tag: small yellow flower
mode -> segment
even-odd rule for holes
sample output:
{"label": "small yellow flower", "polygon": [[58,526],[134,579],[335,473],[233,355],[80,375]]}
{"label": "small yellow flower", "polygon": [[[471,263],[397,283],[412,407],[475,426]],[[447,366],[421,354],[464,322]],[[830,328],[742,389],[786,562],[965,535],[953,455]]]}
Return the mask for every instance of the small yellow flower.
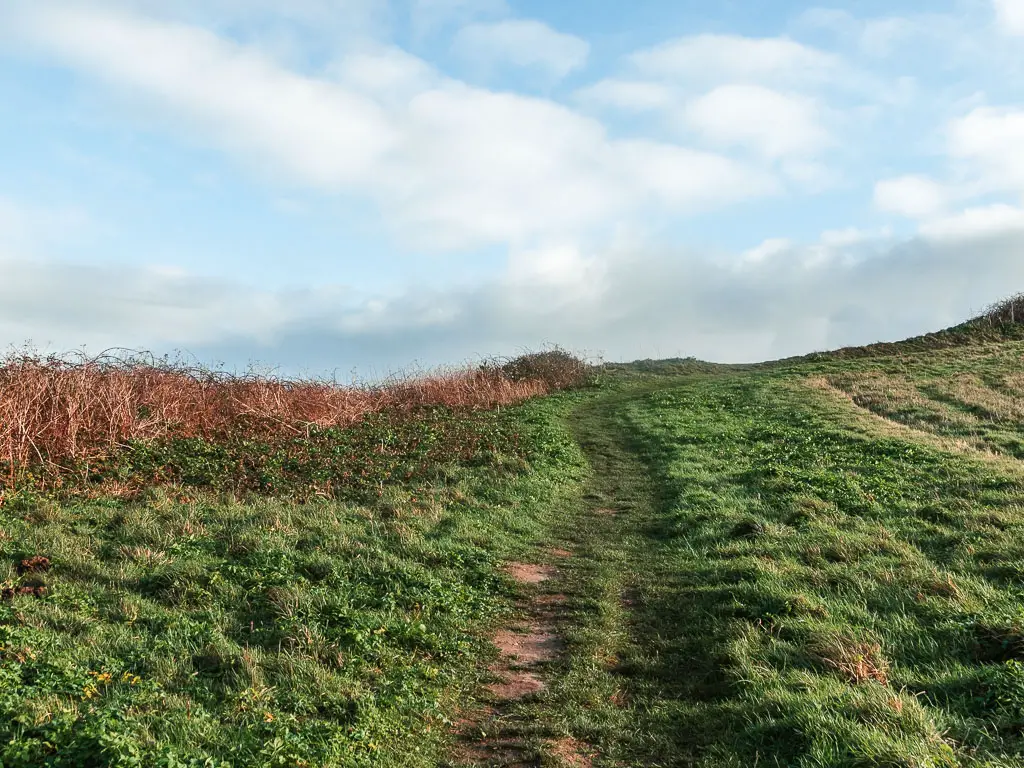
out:
{"label": "small yellow flower", "polygon": [[268,723],[273,721],[274,720],[274,716],[269,712],[264,712],[264,721]]}

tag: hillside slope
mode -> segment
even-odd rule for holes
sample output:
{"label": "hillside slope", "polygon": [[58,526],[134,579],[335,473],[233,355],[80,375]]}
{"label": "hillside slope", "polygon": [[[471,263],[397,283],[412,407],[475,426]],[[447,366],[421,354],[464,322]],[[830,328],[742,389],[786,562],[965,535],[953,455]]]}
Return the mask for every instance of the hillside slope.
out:
{"label": "hillside slope", "polygon": [[[3,766],[629,766],[1014,766],[1024,762],[1024,345],[1018,325],[975,323],[916,340],[752,366],[718,366],[687,359],[607,366],[595,385],[496,410],[433,408],[372,417],[345,429],[309,430],[269,445],[247,439],[133,444],[65,486],[19,474],[0,500],[0,760]],[[546,648],[525,692],[496,699],[494,637],[511,647],[530,616],[543,615]],[[509,576],[524,565],[551,578],[541,591]]]}
{"label": "hillside slope", "polygon": [[[601,396],[575,412],[575,430],[594,468],[575,540],[582,556],[570,564],[579,626],[602,626],[602,640],[580,631],[568,665],[577,681],[535,716],[560,721],[576,738],[594,745],[601,765],[800,766],[1012,766],[1024,761],[1024,374],[1024,344],[1015,328],[971,324],[931,337],[761,366],[655,376],[652,362],[636,367],[637,386]],[[613,661],[594,667],[595,654]]]}

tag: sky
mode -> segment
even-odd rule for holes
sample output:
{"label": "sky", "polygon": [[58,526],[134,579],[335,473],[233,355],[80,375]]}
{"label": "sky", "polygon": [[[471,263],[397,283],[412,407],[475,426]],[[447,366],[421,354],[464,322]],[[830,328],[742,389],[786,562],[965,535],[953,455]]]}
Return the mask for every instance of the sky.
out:
{"label": "sky", "polygon": [[242,370],[251,363],[300,376],[370,376],[558,345],[609,360],[692,356],[722,362],[749,362],[918,334],[958,323],[1002,296],[1024,290],[1024,0],[862,0],[828,5],[782,0],[631,0],[176,0],[0,0],[0,346],[97,352],[114,347],[181,353],[207,364]]}

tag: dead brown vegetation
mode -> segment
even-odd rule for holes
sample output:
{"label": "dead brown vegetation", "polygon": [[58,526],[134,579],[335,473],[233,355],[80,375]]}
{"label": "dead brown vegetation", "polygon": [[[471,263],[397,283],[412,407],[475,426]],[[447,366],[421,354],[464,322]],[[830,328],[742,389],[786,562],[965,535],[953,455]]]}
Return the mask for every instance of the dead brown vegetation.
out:
{"label": "dead brown vegetation", "polygon": [[888,685],[888,663],[882,654],[881,645],[876,642],[856,640],[836,634],[822,638],[813,647],[813,652],[822,663],[852,683],[857,684],[874,681],[884,685]]}
{"label": "dead brown vegetation", "polygon": [[0,471],[9,477],[29,465],[43,472],[61,472],[102,458],[129,441],[149,441],[169,437],[265,437],[281,434],[300,435],[312,428],[346,427],[354,424],[367,414],[387,410],[439,406],[474,409],[510,405],[570,384],[563,370],[571,354],[559,352],[558,360],[538,369],[530,355],[527,362],[443,370],[391,379],[380,384],[344,386],[330,381],[284,379],[263,375],[234,375],[144,355],[107,353],[93,358],[82,355],[43,356],[28,352],[17,352],[0,359]]}

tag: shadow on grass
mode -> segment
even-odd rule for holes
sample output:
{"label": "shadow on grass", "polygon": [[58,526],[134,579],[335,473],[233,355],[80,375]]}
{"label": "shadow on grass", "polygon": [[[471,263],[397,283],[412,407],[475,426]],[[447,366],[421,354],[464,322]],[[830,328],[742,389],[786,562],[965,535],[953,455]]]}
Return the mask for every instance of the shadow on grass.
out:
{"label": "shadow on grass", "polygon": [[[645,444],[612,422],[611,408],[599,413],[595,407],[579,420],[578,436],[594,467],[595,486],[587,500],[595,509],[605,506],[617,509],[637,574],[636,585],[624,598],[628,612],[629,649],[614,671],[629,692],[633,735],[622,748],[629,765],[690,765],[730,734],[746,730],[755,741],[762,740],[749,730],[733,700],[726,652],[728,617],[733,616],[733,596],[729,588],[709,588],[722,574],[712,575],[705,569],[680,568],[680,548],[686,546],[687,530],[672,512],[678,498],[672,486],[651,480],[665,473]],[[776,743],[781,734],[760,734],[765,739]]]}

